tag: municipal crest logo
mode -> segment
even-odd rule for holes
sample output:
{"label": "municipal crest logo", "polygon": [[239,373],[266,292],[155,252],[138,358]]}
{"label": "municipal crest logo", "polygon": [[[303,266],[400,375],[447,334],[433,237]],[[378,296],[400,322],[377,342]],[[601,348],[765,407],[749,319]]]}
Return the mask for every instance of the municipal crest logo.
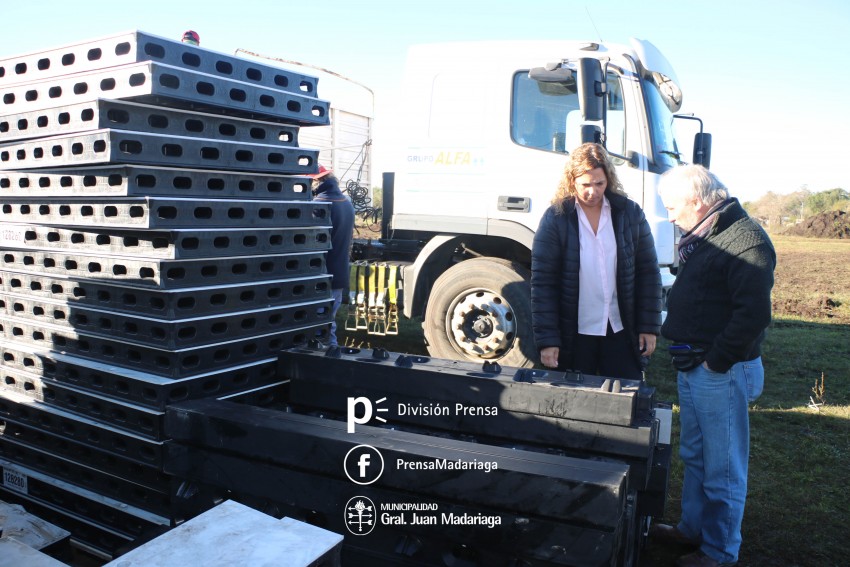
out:
{"label": "municipal crest logo", "polygon": [[349,532],[357,536],[369,534],[374,529],[376,522],[376,509],[374,504],[369,498],[362,496],[355,496],[346,503],[345,512],[345,523]]}

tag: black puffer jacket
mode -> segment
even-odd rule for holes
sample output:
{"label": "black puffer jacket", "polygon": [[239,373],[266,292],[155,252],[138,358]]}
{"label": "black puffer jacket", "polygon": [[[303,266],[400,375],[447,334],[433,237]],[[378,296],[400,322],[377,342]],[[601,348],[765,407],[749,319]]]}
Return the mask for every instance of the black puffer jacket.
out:
{"label": "black puffer jacket", "polygon": [[[533,333],[538,350],[548,347],[558,347],[563,351],[570,352],[577,332],[580,252],[578,222],[574,198],[564,202],[564,214],[558,214],[553,206],[544,213],[534,239],[532,250],[532,269],[531,292]],[[624,196],[606,190],[605,195],[611,206],[612,221],[617,247],[617,267],[616,282],[619,308],[624,327],[633,345],[636,361],[640,356],[638,338],[639,333],[659,334],[661,324],[661,280],[653,238],[642,209],[633,201]]]}

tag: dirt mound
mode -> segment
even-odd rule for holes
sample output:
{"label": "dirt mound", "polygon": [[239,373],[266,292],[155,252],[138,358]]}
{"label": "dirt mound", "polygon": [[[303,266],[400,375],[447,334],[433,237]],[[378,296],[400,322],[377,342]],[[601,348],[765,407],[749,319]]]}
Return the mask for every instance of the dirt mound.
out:
{"label": "dirt mound", "polygon": [[824,238],[850,238],[850,215],[844,211],[828,211],[807,218],[795,225],[785,230],[785,234],[807,237]]}

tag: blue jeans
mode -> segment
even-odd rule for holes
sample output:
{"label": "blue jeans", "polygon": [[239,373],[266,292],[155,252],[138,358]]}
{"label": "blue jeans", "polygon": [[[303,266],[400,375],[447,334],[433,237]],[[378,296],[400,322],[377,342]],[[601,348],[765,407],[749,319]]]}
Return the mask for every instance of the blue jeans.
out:
{"label": "blue jeans", "polygon": [[763,390],[764,374],[761,358],[736,364],[726,373],[709,372],[701,365],[687,372],[678,372],[681,432],[680,439],[680,455],[685,467],[679,530],[688,537],[702,541],[701,551],[722,564],[737,561],[741,540],[741,527],[747,490],[749,439],[748,401],[754,401]]}
{"label": "blue jeans", "polygon": [[337,336],[336,335],[337,325],[335,319],[342,300],[343,288],[332,289],[333,304],[331,316],[331,323],[328,341],[328,346],[338,346]]}

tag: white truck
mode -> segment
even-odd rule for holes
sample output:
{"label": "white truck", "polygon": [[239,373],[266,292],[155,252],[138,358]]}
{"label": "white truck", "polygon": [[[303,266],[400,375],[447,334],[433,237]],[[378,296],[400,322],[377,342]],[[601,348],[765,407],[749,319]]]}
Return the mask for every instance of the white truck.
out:
{"label": "white truck", "polygon": [[[424,331],[430,355],[441,358],[499,361],[502,365],[533,366],[537,359],[530,323],[530,247],[542,213],[548,208],[570,151],[585,141],[602,141],[618,166],[618,174],[629,196],[642,206],[653,232],[665,287],[673,284],[670,269],[675,263],[675,234],[657,192],[658,176],[681,161],[673,123],[683,98],[671,65],[649,41],[631,40],[631,46],[573,42],[495,42],[418,45],[409,52],[401,100],[405,109],[402,126],[406,142],[397,172],[384,175],[384,238],[366,249],[355,249],[355,257],[366,258],[380,254],[410,261],[401,267],[405,291],[398,307],[406,316],[424,316]],[[694,135],[692,162],[708,166],[711,136],[702,132],[702,122],[690,116],[679,117],[699,121],[699,132]]]}

